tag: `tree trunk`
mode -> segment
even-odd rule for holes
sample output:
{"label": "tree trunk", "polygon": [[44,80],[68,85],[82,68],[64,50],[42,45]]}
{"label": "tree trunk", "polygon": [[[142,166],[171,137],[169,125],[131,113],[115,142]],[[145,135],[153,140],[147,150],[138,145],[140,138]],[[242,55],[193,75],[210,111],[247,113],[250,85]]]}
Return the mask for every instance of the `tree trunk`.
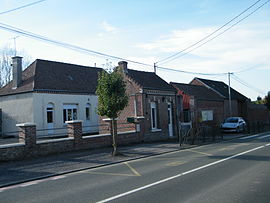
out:
{"label": "tree trunk", "polygon": [[116,141],[117,137],[117,122],[113,117],[112,122],[112,138],[113,144],[112,142],[113,150],[112,155],[115,156],[118,154],[117,151],[117,139]]}

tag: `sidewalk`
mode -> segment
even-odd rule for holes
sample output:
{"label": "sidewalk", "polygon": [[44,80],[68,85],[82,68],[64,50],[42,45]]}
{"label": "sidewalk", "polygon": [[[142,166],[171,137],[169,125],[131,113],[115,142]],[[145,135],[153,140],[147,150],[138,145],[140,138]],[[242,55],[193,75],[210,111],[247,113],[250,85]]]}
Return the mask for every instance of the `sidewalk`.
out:
{"label": "sidewalk", "polygon": [[[102,166],[126,161],[134,159],[166,153],[174,151],[179,150],[179,143],[175,142],[168,142],[148,143],[119,147],[119,151],[124,155],[120,156],[112,157],[111,154],[112,148],[104,148],[92,150],[88,150],[73,152],[65,153],[32,159],[28,160],[24,160],[11,162],[4,162],[0,163],[0,188],[32,180],[40,179],[57,175],[65,174],[73,172]],[[242,136],[244,135],[230,135],[230,134],[223,137],[223,140],[229,140]],[[195,147],[196,145],[184,146],[184,148]],[[216,141],[221,141],[220,138]]]}

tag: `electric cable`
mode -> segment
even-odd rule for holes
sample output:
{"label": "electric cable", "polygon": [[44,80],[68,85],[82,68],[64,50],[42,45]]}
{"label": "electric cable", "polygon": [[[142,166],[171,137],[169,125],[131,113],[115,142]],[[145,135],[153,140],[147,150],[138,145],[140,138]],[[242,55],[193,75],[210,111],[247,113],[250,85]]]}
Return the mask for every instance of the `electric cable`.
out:
{"label": "electric cable", "polygon": [[232,74],[232,78],[243,85],[250,89],[251,89],[257,93],[265,94],[263,91],[251,85],[244,81],[234,74]]}
{"label": "electric cable", "polygon": [[[181,57],[189,53],[194,50],[199,48],[209,42],[221,35],[236,25],[241,22],[254,13],[261,8],[270,1],[270,0],[269,0],[265,2],[260,6],[258,7],[253,11],[235,23],[228,28],[223,31],[212,38],[203,43],[198,46],[196,46],[196,45],[200,43],[213,35],[219,31],[227,25],[233,21],[247,11],[258,3],[259,3],[260,0],[253,4],[231,20],[213,32],[200,40],[199,41],[176,53],[168,57],[157,62],[155,63],[167,63],[171,61]],[[186,52],[185,51],[193,47],[194,47],[195,45],[196,47]],[[180,54],[182,55],[179,55]]]}
{"label": "electric cable", "polygon": [[36,1],[22,6],[12,9],[6,11],[0,12],[0,16],[1,15],[12,12],[17,10],[31,6],[45,1],[47,0],[38,0],[40,1]]}
{"label": "electric cable", "polygon": [[50,39],[41,35],[35,34],[18,28],[2,23],[0,23],[0,29],[15,33],[28,37],[41,41],[48,42],[48,43],[56,45],[73,50],[89,54],[91,54],[104,57],[120,60],[122,60],[133,63],[141,65],[153,67],[153,65],[148,64],[132,60],[126,59],[124,58],[111,55],[96,51],[88,49],[75,45]]}
{"label": "electric cable", "polygon": [[180,70],[169,68],[157,66],[157,69],[169,71],[178,72],[188,74],[197,75],[212,76],[226,75],[228,73],[209,73],[195,72]]}

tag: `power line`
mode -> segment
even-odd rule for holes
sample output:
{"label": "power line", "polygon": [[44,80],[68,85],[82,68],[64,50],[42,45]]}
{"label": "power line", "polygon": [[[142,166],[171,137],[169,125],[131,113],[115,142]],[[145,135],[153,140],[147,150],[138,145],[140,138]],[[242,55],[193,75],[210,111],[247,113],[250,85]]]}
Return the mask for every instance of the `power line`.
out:
{"label": "power line", "polygon": [[[216,38],[230,29],[248,17],[254,13],[270,1],[270,0],[267,1],[250,13],[246,16],[241,19],[232,25],[228,28],[212,38],[203,43],[198,46],[197,47],[196,45],[200,43],[213,35],[230,23],[247,11],[257,4],[257,3],[262,0],[259,0],[253,4],[238,15],[210,34],[203,38],[197,42],[191,45],[177,53],[170,56],[156,63],[162,63],[160,62],[166,63],[181,57],[200,47]],[[193,47],[194,47],[195,45],[196,47],[187,52],[184,52],[187,50]],[[182,52],[184,54],[181,54]],[[180,53],[181,55],[179,56]]]}
{"label": "power line", "polygon": [[164,67],[156,66],[157,69],[169,71],[178,72],[188,74],[197,75],[212,76],[226,75],[228,73],[209,73],[195,72],[180,70],[169,68]]}
{"label": "power line", "polygon": [[233,73],[240,73],[245,72],[259,68],[258,67],[258,65],[256,65],[254,66],[240,70],[236,72]]}
{"label": "power line", "polygon": [[0,23],[0,29],[15,33],[28,37],[41,41],[56,45],[69,49],[77,51],[88,54],[93,54],[98,56],[105,57],[113,59],[128,61],[128,62],[141,65],[153,67],[153,65],[148,64],[132,60],[126,59],[124,58],[111,55],[96,51],[88,49],[75,45],[55,40],[50,39],[41,35],[40,35],[23,30],[3,23]]}
{"label": "power line", "polygon": [[[0,29],[6,30],[7,31],[12,32],[41,41],[49,43],[60,46],[65,48],[84,53],[88,54],[97,55],[103,57],[127,61],[135,64],[142,65],[150,67],[153,67],[153,65],[148,64],[136,61],[130,60],[124,58],[111,55],[84,48],[74,45],[50,39],[46,37],[29,32],[12,26],[6,24],[0,23]],[[194,72],[170,68],[157,66],[155,64],[155,68],[157,68],[161,70],[177,72],[188,74],[198,75],[211,76],[219,76],[228,74],[226,73],[210,73]]]}
{"label": "power line", "polygon": [[0,12],[0,15],[12,12],[17,10],[31,6],[45,1],[47,0],[38,0],[40,1],[36,1],[22,6],[12,9],[2,12]]}
{"label": "power line", "polygon": [[[41,41],[45,42],[59,46],[72,50],[87,54],[95,55],[103,57],[115,59],[120,60],[122,60],[136,64],[151,67],[153,67],[153,65],[140,62],[126,59],[124,58],[111,55],[84,48],[74,45],[50,39],[46,37],[30,32],[11,26],[6,24],[0,23],[0,29],[6,30],[7,31],[12,32]],[[194,72],[175,69],[163,67],[155,66],[157,69],[169,71],[178,72],[188,74],[198,75],[213,76],[225,75],[228,73],[208,73]]]}
{"label": "power line", "polygon": [[196,47],[178,56],[174,56],[176,57],[169,59],[171,60],[165,61],[168,62],[174,60],[177,58],[179,58],[199,48],[209,42],[213,40],[229,30],[233,27],[247,18],[258,10],[262,7],[267,3],[270,1],[270,0],[267,1],[263,4],[257,8],[252,12],[247,15],[232,25],[217,35],[213,37]]}
{"label": "power line", "polygon": [[[101,56],[101,57],[112,58],[114,59],[127,61],[135,64],[142,65],[150,67],[153,67],[153,65],[140,62],[126,59],[124,58],[111,55],[84,48],[74,45],[54,40],[50,39],[46,37],[17,28],[6,24],[0,23],[0,29],[6,30],[7,31],[12,32],[28,37],[41,41],[45,42],[59,46],[76,51],[83,53]],[[208,76],[221,75],[228,74],[226,73],[203,73],[187,71],[163,67],[159,67],[155,67],[162,70],[178,72],[189,74],[198,75],[204,75]]]}
{"label": "power line", "polygon": [[[88,49],[84,48],[74,45],[54,40],[50,39],[46,37],[29,32],[6,24],[0,23],[0,29],[6,30],[7,31],[12,32],[28,37],[41,41],[60,46],[69,49],[83,53],[88,54],[97,55],[103,57],[110,58],[127,61],[135,64],[142,65],[150,67],[153,67],[153,65],[140,62],[126,59],[124,58],[106,54]],[[188,74],[196,75],[213,76],[220,76],[228,74],[226,73],[209,73],[195,72],[182,70],[169,68],[166,67],[154,66],[158,69],[168,71],[178,72]]]}
{"label": "power line", "polygon": [[257,93],[264,94],[265,94],[263,91],[251,85],[244,81],[234,74],[232,75],[233,77],[232,78],[243,85],[249,88],[250,89],[251,89]]}
{"label": "power line", "polygon": [[262,0],[259,0],[253,4],[249,7],[236,16],[226,23],[217,29],[213,32],[204,37],[195,43],[176,53],[157,62],[158,63],[160,63],[176,56],[180,54],[181,53],[182,53],[190,48],[191,48],[196,45],[208,38],[220,30],[227,25],[240,16],[248,10],[254,6]]}

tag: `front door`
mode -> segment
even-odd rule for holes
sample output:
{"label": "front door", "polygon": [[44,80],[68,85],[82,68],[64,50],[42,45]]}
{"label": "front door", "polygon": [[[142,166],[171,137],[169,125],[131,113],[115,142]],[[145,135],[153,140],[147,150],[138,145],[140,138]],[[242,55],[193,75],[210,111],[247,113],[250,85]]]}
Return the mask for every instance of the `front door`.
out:
{"label": "front door", "polygon": [[55,132],[53,131],[54,125],[54,116],[53,118],[54,114],[53,110],[54,112],[53,106],[52,104],[48,104],[47,107],[47,130],[48,134],[52,134]]}
{"label": "front door", "polygon": [[171,103],[168,103],[168,126],[169,136],[172,137],[173,135],[173,130],[172,115],[172,107]]}
{"label": "front door", "polygon": [[91,113],[90,114],[91,109],[90,106],[91,108],[90,104],[87,104],[85,110],[85,115],[86,119],[85,120],[85,124],[84,129],[85,133],[90,133],[91,131],[90,121]]}

